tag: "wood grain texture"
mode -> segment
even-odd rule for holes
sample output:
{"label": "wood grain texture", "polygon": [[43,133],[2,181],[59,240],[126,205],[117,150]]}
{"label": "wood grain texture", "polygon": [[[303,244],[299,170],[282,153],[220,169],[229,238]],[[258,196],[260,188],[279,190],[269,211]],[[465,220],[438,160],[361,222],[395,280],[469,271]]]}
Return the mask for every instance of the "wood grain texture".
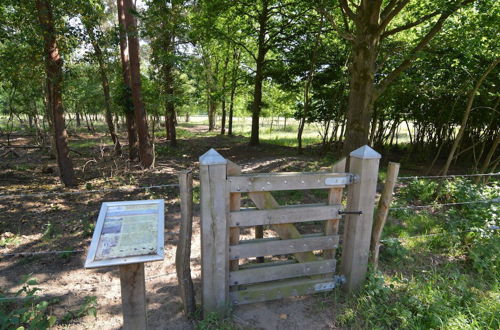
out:
{"label": "wood grain texture", "polygon": [[230,227],[245,227],[259,225],[268,225],[288,223],[293,223],[340,218],[338,211],[340,210],[340,205],[302,205],[298,206],[282,207],[276,209],[264,210],[245,210],[238,212],[230,212]]}
{"label": "wood grain texture", "polygon": [[[230,193],[230,205],[229,207],[231,212],[239,211],[241,204],[241,193]],[[240,236],[240,228],[232,227],[234,228],[230,228],[229,244],[234,245],[238,244]],[[227,176],[233,175],[237,175],[241,174],[241,167],[234,163],[228,160],[227,169]],[[239,262],[238,260],[231,260],[230,263],[230,270],[233,271],[238,270]]]}
{"label": "wood grain texture", "polygon": [[145,292],[145,280],[144,263],[134,263],[136,264],[119,265],[122,303],[123,321],[123,329],[128,330],[143,329],[147,329],[147,306]]}
{"label": "wood grain texture", "polygon": [[178,174],[180,189],[181,221],[180,226],[179,240],[176,252],[176,268],[179,286],[180,295],[182,300],[185,314],[189,317],[193,316],[196,308],[195,295],[191,274],[190,264],[192,231],[193,193],[193,180],[191,171],[183,171]]}
{"label": "wood grain texture", "polygon": [[330,291],[335,285],[334,281],[330,281],[323,278],[316,278],[312,279],[294,279],[268,283],[253,285],[244,290],[235,291],[230,293],[231,302],[236,305],[268,301],[289,297],[300,296],[322,292]]}
{"label": "wood grain texture", "polygon": [[[258,241],[254,243],[248,243],[232,246],[229,249],[229,258],[233,260],[252,257],[291,254],[297,254],[316,250],[331,249],[337,247],[339,240],[338,235],[332,235],[328,236],[318,236],[294,239]],[[313,257],[311,261],[317,260],[317,257],[313,253]],[[302,262],[306,262],[306,260],[298,260]]]}
{"label": "wood grain texture", "polygon": [[230,285],[241,285],[285,279],[299,277],[332,273],[335,271],[335,261],[330,259],[331,260],[325,260],[303,263],[299,263],[277,266],[264,267],[258,268],[248,269],[231,272],[229,276],[230,281]]}
{"label": "wood grain texture", "polygon": [[216,164],[206,165],[200,164],[201,216],[201,243],[202,249],[201,253],[202,263],[202,289],[203,309],[204,315],[213,312],[224,314],[227,312],[227,307],[229,287],[228,285],[229,267],[228,249],[229,243],[229,228],[228,224],[229,212],[229,193],[226,188],[226,164]]}
{"label": "wood grain texture", "polygon": [[322,172],[320,173],[273,173],[232,176],[228,177],[231,192],[254,192],[269,191],[292,190],[315,189],[329,189],[335,186],[342,187],[352,182],[352,178],[349,174],[341,173],[336,173]]}
{"label": "wood grain texture", "polygon": [[389,162],[387,172],[387,176],[386,180],[378,205],[377,211],[374,218],[370,247],[370,260],[376,270],[378,266],[379,255],[380,240],[387,217],[390,205],[392,200],[394,189],[399,171],[400,163]]}
{"label": "wood grain texture", "polygon": [[[343,187],[338,187],[329,189],[328,200],[328,205],[340,205],[342,201],[343,191]],[[338,232],[340,219],[337,217],[332,217],[331,219],[325,222],[325,235],[336,235]],[[341,173],[345,172],[346,162],[346,158],[344,157],[332,166],[332,171],[336,173]],[[336,249],[323,250],[323,258],[327,259],[331,259],[335,258]]]}
{"label": "wood grain texture", "polygon": [[341,268],[342,273],[346,278],[346,283],[344,287],[346,291],[351,292],[357,289],[361,285],[365,278],[367,270],[371,233],[373,221],[373,215],[379,162],[379,158],[371,158],[365,159],[351,156],[349,165],[350,171],[360,177],[359,182],[348,187],[347,207],[347,211],[361,211],[362,215],[346,215],[345,222],[342,251]]}
{"label": "wood grain texture", "polygon": [[[281,207],[274,198],[269,192],[252,192],[248,194],[250,198],[255,204],[259,209],[275,209]],[[301,235],[297,229],[293,224],[278,224],[270,226],[278,235],[282,239],[289,239],[300,238]],[[299,262],[303,262],[314,261],[318,258],[311,252],[299,252],[294,254],[294,256]]]}

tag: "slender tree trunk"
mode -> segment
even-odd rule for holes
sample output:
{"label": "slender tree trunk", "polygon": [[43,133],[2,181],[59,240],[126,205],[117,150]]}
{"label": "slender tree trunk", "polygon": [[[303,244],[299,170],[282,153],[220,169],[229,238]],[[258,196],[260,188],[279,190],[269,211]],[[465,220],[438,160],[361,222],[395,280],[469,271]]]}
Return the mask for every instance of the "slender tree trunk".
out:
{"label": "slender tree trunk", "polygon": [[[484,160],[480,170],[480,173],[485,173],[489,166],[498,146],[500,143],[500,134],[497,133],[494,141],[485,159]],[[476,184],[478,181],[480,180],[476,180]]]}
{"label": "slender tree trunk", "polygon": [[484,73],[480,77],[469,94],[465,111],[464,113],[459,131],[450,151],[445,165],[443,169],[443,175],[447,175],[451,162],[464,134],[470,113],[472,109],[473,102],[477,92],[482,84],[484,80],[488,75],[500,62],[500,57],[498,57],[489,65]]}
{"label": "slender tree trunk", "polygon": [[98,63],[101,81],[101,83],[103,90],[105,105],[105,118],[113,143],[115,146],[115,151],[118,156],[122,155],[122,150],[120,142],[113,123],[113,118],[111,110],[111,102],[109,82],[104,61],[103,55],[101,49],[97,40],[92,26],[86,25],[86,28],[92,45],[94,49],[95,56]]}
{"label": "slender tree trunk", "polygon": [[221,120],[221,135],[224,135],[226,130],[226,89],[227,73],[227,69],[230,58],[228,53],[226,56],[224,63],[223,75],[222,84],[222,102],[221,107],[222,111]]}
{"label": "slender tree trunk", "polygon": [[46,72],[47,78],[47,104],[52,116],[54,131],[53,129],[58,164],[59,166],[61,179],[66,186],[75,186],[77,182],[74,174],[72,161],[69,155],[68,138],[65,125],[62,101],[62,94],[61,87],[63,75],[62,74],[62,61],[56,40],[56,35],[51,4],[49,0],[37,0],[36,3],[38,17],[43,33]]}
{"label": "slender tree trunk", "polygon": [[77,127],[81,127],[81,123],[80,114],[79,112],[76,112],[76,125]]}
{"label": "slender tree trunk", "polygon": [[120,43],[120,55],[121,59],[123,80],[126,90],[124,103],[126,104],[124,111],[125,115],[129,148],[129,159],[132,161],[138,160],[139,156],[137,133],[134,117],[134,111],[131,98],[130,61],[129,63],[128,45],[126,31],[124,0],[117,0],[117,2]]}
{"label": "slender tree trunk", "polygon": [[172,69],[173,71],[172,65],[168,64],[165,64],[164,67],[165,81],[165,85],[167,97],[166,104],[166,111],[165,116],[166,120],[165,127],[166,125],[167,140],[171,140],[170,141],[171,146],[177,146],[176,133],[175,120],[176,114],[174,100],[174,79]]}
{"label": "slender tree trunk", "polygon": [[134,117],[137,128],[139,143],[139,156],[140,162],[143,168],[149,168],[153,166],[154,160],[153,148],[149,134],[146,112],[143,104],[140,71],[139,50],[138,31],[135,17],[133,13],[136,11],[132,0],[124,0],[125,23],[127,34],[129,53],[131,89],[134,108]]}
{"label": "slender tree trunk", "polygon": [[233,65],[231,78],[231,82],[230,103],[229,107],[228,130],[228,135],[231,136],[233,135],[233,128],[234,106],[234,102],[235,94],[237,86],[237,75],[239,67],[240,61],[240,53],[235,47],[233,54]]}
{"label": "slender tree trunk", "polygon": [[256,61],[256,70],[254,83],[254,87],[252,109],[252,121],[250,143],[251,146],[255,146],[260,144],[259,133],[259,123],[262,104],[262,87],[264,76],[265,59],[268,48],[265,44],[265,40],[267,32],[268,17],[269,11],[267,0],[262,0],[262,10],[259,16],[258,51]]}

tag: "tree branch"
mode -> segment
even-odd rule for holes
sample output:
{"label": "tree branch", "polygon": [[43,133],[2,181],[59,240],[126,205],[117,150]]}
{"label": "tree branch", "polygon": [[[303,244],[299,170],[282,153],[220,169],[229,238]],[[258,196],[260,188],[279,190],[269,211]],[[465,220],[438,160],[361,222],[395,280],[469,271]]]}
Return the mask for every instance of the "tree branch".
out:
{"label": "tree branch", "polygon": [[348,4],[346,0],[339,0],[340,5],[343,9],[347,15],[351,20],[356,21],[358,20],[357,16],[351,9]]}
{"label": "tree branch", "polygon": [[403,0],[398,3],[395,6],[383,19],[380,25],[379,24],[378,33],[382,33],[395,16],[397,16],[401,11],[410,1],[411,0]]}
{"label": "tree branch", "polygon": [[411,28],[421,24],[440,13],[438,10],[427,15],[423,16],[419,19],[413,22],[408,23],[399,27],[394,28],[386,31],[382,34],[381,39],[383,39],[389,36]]}
{"label": "tree branch", "polygon": [[336,23],[334,18],[325,8],[317,6],[316,9],[319,13],[321,15],[327,19],[330,24],[331,24],[334,30],[338,32],[341,37],[345,39],[350,41],[354,40],[354,37],[349,31],[345,32],[340,29]]}
{"label": "tree branch", "polygon": [[375,100],[381,95],[392,82],[398,78],[401,73],[411,66],[413,59],[417,58],[417,53],[424,48],[437,33],[441,30],[443,25],[445,21],[451,14],[442,14],[438,20],[429,32],[424,36],[413,50],[409,54],[405,60],[397,67],[384,79],[379,83],[375,91],[374,96]]}
{"label": "tree branch", "polygon": [[398,0],[391,0],[383,10],[381,14],[381,18],[382,20],[386,18],[388,14],[392,11],[395,5],[397,4]]}
{"label": "tree branch", "polygon": [[442,28],[445,20],[459,9],[475,0],[465,0],[458,5],[453,9],[443,13],[441,15],[435,24],[408,55],[406,59],[388,75],[378,85],[375,89],[373,96],[375,101],[387,88],[390,84],[398,78],[401,73],[411,66],[413,60],[418,56],[418,52],[422,50]]}

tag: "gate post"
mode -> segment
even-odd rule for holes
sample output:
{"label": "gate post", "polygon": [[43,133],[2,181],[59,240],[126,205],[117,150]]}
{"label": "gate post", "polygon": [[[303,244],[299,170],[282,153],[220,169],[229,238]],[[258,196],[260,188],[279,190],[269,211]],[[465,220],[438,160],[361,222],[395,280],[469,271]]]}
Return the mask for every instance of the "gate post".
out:
{"label": "gate post", "polygon": [[212,312],[223,314],[227,311],[229,290],[229,194],[226,187],[226,174],[227,160],[214,150],[210,150],[200,157],[200,189],[201,229],[202,297],[203,312],[205,316]]}
{"label": "gate post", "polygon": [[361,210],[362,214],[350,214],[346,215],[345,219],[341,265],[342,274],[346,277],[345,290],[350,292],[360,287],[366,276],[368,261],[376,191],[379,163],[381,155],[370,147],[366,145],[350,153],[349,166],[349,172],[359,176],[359,181],[353,184],[348,187],[347,206],[347,211],[356,212]]}

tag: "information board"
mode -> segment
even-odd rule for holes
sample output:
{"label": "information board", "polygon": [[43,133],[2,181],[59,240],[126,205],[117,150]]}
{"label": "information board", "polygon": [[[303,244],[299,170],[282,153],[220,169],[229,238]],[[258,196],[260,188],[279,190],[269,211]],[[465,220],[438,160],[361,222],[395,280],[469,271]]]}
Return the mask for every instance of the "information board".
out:
{"label": "information board", "polygon": [[164,256],[164,200],[142,200],[136,201],[104,202],[101,207],[84,268],[91,268],[163,260]]}

